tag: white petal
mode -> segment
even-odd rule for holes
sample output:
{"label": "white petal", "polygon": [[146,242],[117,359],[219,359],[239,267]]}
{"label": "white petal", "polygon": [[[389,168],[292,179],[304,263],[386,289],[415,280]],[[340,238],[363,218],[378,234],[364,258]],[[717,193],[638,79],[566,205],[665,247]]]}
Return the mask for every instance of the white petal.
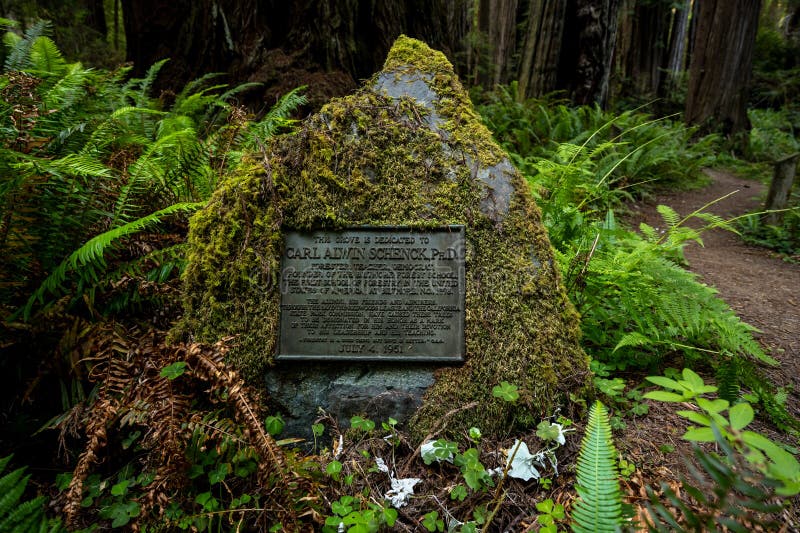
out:
{"label": "white petal", "polygon": [[413,489],[414,486],[422,480],[418,478],[409,478],[399,479],[391,478],[391,483],[392,489],[384,495],[384,499],[389,499],[392,506],[396,508],[399,508],[405,505],[410,497],[414,494]]}
{"label": "white petal", "polygon": [[[508,472],[508,476],[528,481],[531,479],[539,479],[541,475],[534,465],[534,463],[540,463],[539,454],[533,455],[530,452],[526,444],[517,440],[511,448],[507,451],[509,459],[514,455],[513,459],[510,464],[511,466]],[[516,448],[516,454],[513,453]]]}

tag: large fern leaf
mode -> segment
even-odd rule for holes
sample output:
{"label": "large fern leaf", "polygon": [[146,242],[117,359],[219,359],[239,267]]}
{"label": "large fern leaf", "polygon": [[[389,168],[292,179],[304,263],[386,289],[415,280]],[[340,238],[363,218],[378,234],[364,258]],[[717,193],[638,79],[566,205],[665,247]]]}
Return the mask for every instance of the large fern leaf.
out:
{"label": "large fern leaf", "polygon": [[30,50],[30,69],[40,75],[58,75],[63,74],[66,69],[66,62],[56,44],[48,36],[39,36],[32,44]]}
{"label": "large fern leaf", "polygon": [[22,312],[24,319],[28,320],[35,304],[44,304],[44,298],[46,294],[58,294],[62,289],[62,284],[67,280],[69,272],[76,272],[82,280],[97,280],[97,269],[105,267],[104,253],[121,239],[139,232],[158,223],[166,216],[180,212],[192,212],[203,206],[205,202],[192,202],[175,204],[146,216],[100,234],[91,239],[71,254],[43,281],[41,285],[30,297]]}
{"label": "large fern leaf", "polygon": [[576,532],[607,532],[617,530],[622,523],[622,500],[616,463],[616,452],[612,439],[607,409],[598,401],[590,408],[589,419],[582,443],[577,465],[577,480],[576,489],[580,498],[572,509],[572,529]]}
{"label": "large fern leaf", "polygon": [[14,39],[14,45],[6,58],[4,66],[6,70],[24,70],[30,66],[30,54],[33,43],[40,37],[48,33],[50,29],[50,24],[46,21],[38,21],[26,30],[22,39]]}

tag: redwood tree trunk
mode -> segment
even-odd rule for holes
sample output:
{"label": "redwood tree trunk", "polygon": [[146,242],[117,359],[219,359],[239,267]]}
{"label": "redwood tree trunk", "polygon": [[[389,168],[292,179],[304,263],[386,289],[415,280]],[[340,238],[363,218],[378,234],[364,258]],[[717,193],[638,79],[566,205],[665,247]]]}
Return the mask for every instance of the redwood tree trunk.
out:
{"label": "redwood tree trunk", "polygon": [[517,0],[479,0],[478,33],[488,46],[485,64],[479,73],[478,79],[488,88],[498,84],[507,82],[512,71],[512,58],[516,50]]}
{"label": "redwood tree trunk", "polygon": [[675,8],[670,35],[669,45],[667,52],[664,76],[659,91],[660,96],[664,96],[670,93],[674,90],[676,81],[680,74],[684,69],[684,61],[686,53],[686,44],[688,28],[688,22],[690,10],[690,0],[683,0],[682,4]]}
{"label": "redwood tree trunk", "polygon": [[392,42],[402,33],[422,39],[444,52],[452,59],[461,53],[467,30],[466,10],[467,0],[298,0],[291,2],[276,0],[122,0],[127,43],[127,58],[134,63],[136,73],[140,75],[154,62],[166,57],[171,58],[160,80],[174,88],[207,72],[229,72],[232,81],[259,81],[271,87],[270,94],[281,92],[302,84],[308,84],[311,98],[319,102],[350,90],[360,78],[367,77],[380,68]]}
{"label": "redwood tree trunk", "polygon": [[747,90],[751,73],[754,46],[761,4],[760,0],[701,0],[699,8],[690,73],[685,115],[686,124],[697,124],[708,130],[712,125],[728,136],[749,129],[749,123],[746,112]]}
{"label": "redwood tree trunk", "polygon": [[90,27],[94,29],[104,37],[107,35],[107,29],[106,18],[103,0],[87,0],[87,11],[86,24]]}
{"label": "redwood tree trunk", "polygon": [[559,67],[559,86],[567,90],[576,104],[587,104],[596,103],[604,107],[607,100],[609,80],[616,40],[617,23],[620,1],[616,0],[569,0],[562,43],[562,50]]}
{"label": "redwood tree trunk", "polygon": [[519,98],[539,97],[556,90],[559,56],[560,56],[565,12],[567,5],[567,0],[531,0],[526,21],[521,63],[518,74],[519,86]]}
{"label": "redwood tree trunk", "polygon": [[653,1],[631,0],[623,0],[617,37],[615,74],[620,77],[620,91],[641,96],[655,95],[660,84],[666,46],[669,34],[670,10],[671,2],[662,0]]}

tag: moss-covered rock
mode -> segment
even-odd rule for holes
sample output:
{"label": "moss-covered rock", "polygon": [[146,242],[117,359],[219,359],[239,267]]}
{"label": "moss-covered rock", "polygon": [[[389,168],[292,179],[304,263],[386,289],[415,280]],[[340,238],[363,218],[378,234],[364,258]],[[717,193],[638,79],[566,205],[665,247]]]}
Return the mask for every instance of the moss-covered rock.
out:
{"label": "moss-covered rock", "polygon": [[[583,390],[589,379],[588,362],[579,345],[579,318],[567,299],[538,210],[523,179],[482,124],[446,58],[415,39],[400,37],[390,52],[384,68],[353,95],[332,101],[304,122],[297,134],[272,140],[263,154],[253,154],[234,175],[223,181],[207,206],[191,220],[189,263],[185,272],[185,315],[179,331],[207,342],[235,334],[234,364],[253,380],[274,364],[279,321],[279,266],[285,230],[335,229],[363,225],[400,225],[420,228],[459,224],[466,225],[466,361],[463,365],[440,368],[409,425],[418,437],[444,422],[450,432],[475,424],[486,433],[506,429],[511,421],[530,422],[551,413],[572,392]],[[524,392],[515,406],[492,397],[492,387],[504,380],[515,384]],[[398,364],[395,372],[404,373],[404,365]],[[458,410],[475,401],[475,407]]]}

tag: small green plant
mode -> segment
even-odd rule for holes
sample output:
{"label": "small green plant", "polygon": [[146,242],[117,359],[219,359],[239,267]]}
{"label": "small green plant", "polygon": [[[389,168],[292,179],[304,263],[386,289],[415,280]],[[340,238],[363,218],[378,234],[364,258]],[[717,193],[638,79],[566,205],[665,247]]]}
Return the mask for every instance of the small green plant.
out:
{"label": "small green plant", "polygon": [[800,464],[792,454],[762,434],[744,429],[754,420],[754,411],[751,405],[745,401],[732,405],[728,400],[707,397],[717,392],[717,386],[707,385],[699,375],[687,368],[683,370],[681,379],[673,379],[663,376],[649,376],[647,380],[659,386],[660,390],[648,392],[644,397],[658,401],[676,403],[691,403],[696,409],[688,410],[679,410],[675,413],[697,425],[688,429],[682,437],[687,440],[697,442],[715,442],[717,433],[728,442],[733,449],[742,454],[766,476],[781,483],[776,492],[783,496],[800,494]]}
{"label": "small green plant", "polygon": [[558,530],[557,523],[565,519],[565,513],[563,505],[554,503],[552,499],[549,498],[536,504],[536,508],[538,512],[537,516],[537,520],[541,527],[539,531],[543,533],[557,533]]}
{"label": "small green plant", "polygon": [[475,448],[469,448],[462,453],[458,453],[454,456],[453,461],[456,466],[460,468],[461,472],[468,487],[476,491],[481,490],[485,490],[494,485],[493,479],[480,460],[479,451]]}
{"label": "small green plant", "polygon": [[493,387],[492,393],[494,397],[499,398],[506,402],[513,403],[519,399],[519,392],[517,386],[504,381],[502,381],[500,385]]}
{"label": "small green plant", "polygon": [[423,516],[422,524],[425,529],[430,532],[443,532],[445,527],[444,522],[439,516],[438,511],[431,511]]}
{"label": "small green plant", "polygon": [[366,419],[357,415],[350,418],[350,423],[352,428],[359,431],[367,433],[375,429],[375,424],[372,420]]}
{"label": "small green plant", "polygon": [[395,509],[369,501],[365,504],[361,500],[349,495],[345,495],[332,503],[331,508],[333,515],[326,518],[322,531],[326,533],[336,533],[343,530],[349,533],[375,533],[383,526],[392,527],[397,519],[398,513]]}
{"label": "small green plant", "polygon": [[281,415],[277,414],[278,415],[270,415],[266,417],[265,422],[265,429],[270,435],[274,437],[280,435],[284,428],[285,423]]}
{"label": "small green plant", "polygon": [[645,487],[650,501],[647,505],[649,520],[646,526],[650,532],[676,531],[680,532],[710,531],[725,528],[730,531],[777,530],[779,526],[774,517],[783,507],[775,501],[775,489],[781,484],[767,477],[731,446],[730,442],[714,426],[715,442],[721,455],[694,446],[694,456],[700,468],[690,467],[690,478],[682,478],[681,490],[695,501],[690,506],[679,493],[665,482],[661,484],[661,497],[650,487]]}
{"label": "small green plant", "polygon": [[621,526],[623,521],[622,508],[622,496],[619,484],[616,457],[617,453],[612,440],[607,410],[603,404],[597,401],[591,407],[584,437],[582,441],[576,469],[576,488],[579,498],[572,510],[572,530],[578,532],[601,531],[612,531]]}

